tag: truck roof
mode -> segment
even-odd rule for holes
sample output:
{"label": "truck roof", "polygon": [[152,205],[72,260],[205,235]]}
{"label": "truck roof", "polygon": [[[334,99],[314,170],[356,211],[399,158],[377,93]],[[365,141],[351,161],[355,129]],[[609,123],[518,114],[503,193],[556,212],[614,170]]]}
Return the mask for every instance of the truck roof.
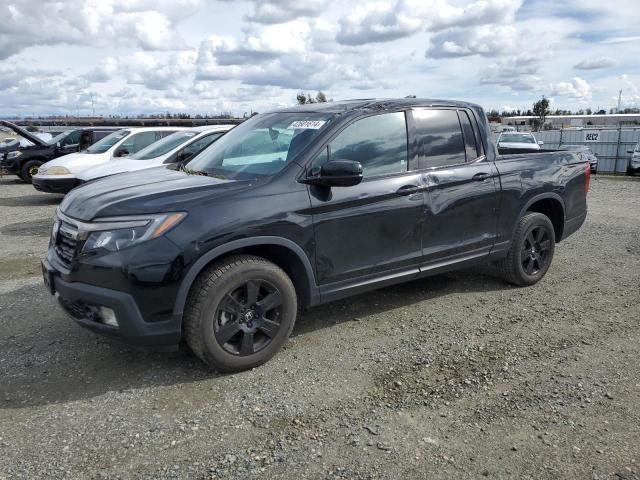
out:
{"label": "truck roof", "polygon": [[366,111],[375,111],[396,110],[400,108],[426,106],[444,107],[479,108],[479,106],[473,103],[449,100],[407,98],[395,99],[379,99],[372,98],[368,99],[360,99],[336,101],[293,106],[272,111],[273,112],[307,112],[330,113],[344,113]]}

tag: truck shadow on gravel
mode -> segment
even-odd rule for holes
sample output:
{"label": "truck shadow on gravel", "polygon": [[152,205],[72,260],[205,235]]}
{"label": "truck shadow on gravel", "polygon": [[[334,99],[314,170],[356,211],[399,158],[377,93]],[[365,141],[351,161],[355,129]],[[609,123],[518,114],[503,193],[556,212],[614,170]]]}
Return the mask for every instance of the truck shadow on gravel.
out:
{"label": "truck shadow on gravel", "polygon": [[0,198],[0,207],[29,207],[53,205],[59,204],[62,200],[64,196],[55,194],[49,195],[41,194],[39,195],[32,195]]}
{"label": "truck shadow on gravel", "polygon": [[[225,377],[208,368],[184,348],[177,352],[168,353],[141,351],[93,334],[82,329],[66,317],[37,284],[0,297],[3,315],[0,326],[5,333],[0,340],[0,376],[2,380],[2,392],[0,396],[0,409],[18,408],[87,399],[111,392],[184,384]],[[459,292],[504,290],[514,288],[487,273],[475,271],[464,271],[417,280],[367,293],[346,300],[308,309],[298,323],[292,335],[297,337],[342,323],[402,308],[440,296]],[[284,359],[286,352],[271,359],[271,366],[277,370],[284,366],[272,365]]]}

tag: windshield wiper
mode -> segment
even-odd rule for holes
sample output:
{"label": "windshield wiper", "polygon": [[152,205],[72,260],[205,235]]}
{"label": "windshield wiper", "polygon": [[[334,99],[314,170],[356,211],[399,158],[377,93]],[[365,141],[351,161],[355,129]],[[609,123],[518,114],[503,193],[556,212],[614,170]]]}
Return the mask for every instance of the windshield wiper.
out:
{"label": "windshield wiper", "polygon": [[210,173],[203,170],[198,170],[190,169],[185,166],[180,166],[179,171],[181,171],[189,175],[194,175],[205,176],[213,178],[224,179],[222,180],[227,179],[227,177],[220,175]]}

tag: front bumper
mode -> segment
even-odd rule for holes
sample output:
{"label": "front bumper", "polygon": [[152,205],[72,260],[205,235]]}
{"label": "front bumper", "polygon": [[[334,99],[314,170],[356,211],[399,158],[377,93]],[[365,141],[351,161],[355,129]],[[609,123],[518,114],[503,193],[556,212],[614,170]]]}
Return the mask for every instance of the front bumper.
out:
{"label": "front bumper", "polygon": [[17,167],[15,163],[11,160],[6,159],[6,152],[0,152],[0,174],[9,175],[17,175],[19,172]]}
{"label": "front bumper", "polygon": [[56,193],[65,194],[80,184],[80,180],[73,176],[50,176],[48,179],[47,176],[41,176],[35,175],[32,180],[32,183],[35,189],[42,192],[51,193]]}
{"label": "front bumper", "polygon": [[[112,337],[128,344],[163,350],[176,350],[181,337],[180,323],[173,318],[163,322],[146,322],[143,317],[134,298],[128,293],[78,282],[69,282],[62,279],[61,274],[46,258],[42,263],[43,273],[47,287],[56,298],[63,309],[74,321],[83,327],[99,334]],[[94,312],[100,307],[113,309],[118,323],[117,327],[102,323]]]}

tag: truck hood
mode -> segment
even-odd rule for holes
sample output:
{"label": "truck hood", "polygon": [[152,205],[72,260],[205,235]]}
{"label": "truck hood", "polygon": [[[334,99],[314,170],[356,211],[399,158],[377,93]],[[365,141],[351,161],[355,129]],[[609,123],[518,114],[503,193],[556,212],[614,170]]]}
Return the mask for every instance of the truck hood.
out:
{"label": "truck hood", "polygon": [[200,204],[218,196],[240,189],[249,187],[256,181],[235,181],[190,174],[165,167],[159,167],[142,171],[115,175],[88,183],[71,191],[61,203],[60,210],[66,215],[79,220],[89,221],[99,217],[107,217],[156,213],[175,211],[188,210],[191,205]]}
{"label": "truck hood", "polygon": [[45,171],[54,166],[65,166],[71,173],[75,174],[88,168],[103,164],[110,159],[110,154],[108,153],[95,154],[77,153],[71,153],[47,162],[42,170]]}
{"label": "truck hood", "polygon": [[6,121],[0,121],[0,125],[1,125],[12,130],[21,136],[27,139],[36,145],[45,147],[50,145],[35,135],[20,127],[10,122]]}
{"label": "truck hood", "polygon": [[125,158],[121,158],[94,167],[88,168],[77,175],[80,180],[88,181],[116,174],[131,172],[143,169],[162,166],[162,164],[154,161],[156,159],[148,160],[130,160]]}

